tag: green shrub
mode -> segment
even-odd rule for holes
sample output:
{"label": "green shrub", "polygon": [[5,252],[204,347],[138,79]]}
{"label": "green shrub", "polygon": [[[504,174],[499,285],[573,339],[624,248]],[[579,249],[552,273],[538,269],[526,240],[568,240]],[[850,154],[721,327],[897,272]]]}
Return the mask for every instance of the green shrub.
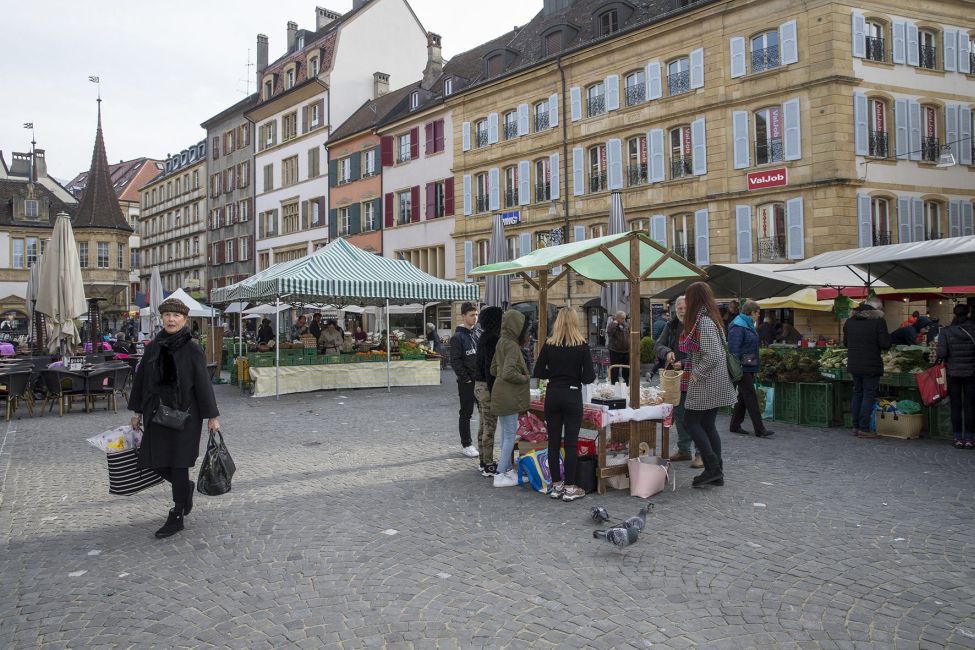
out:
{"label": "green shrub", "polygon": [[654,345],[654,341],[651,337],[647,336],[641,339],[640,344],[640,362],[643,364],[651,364],[655,362]]}

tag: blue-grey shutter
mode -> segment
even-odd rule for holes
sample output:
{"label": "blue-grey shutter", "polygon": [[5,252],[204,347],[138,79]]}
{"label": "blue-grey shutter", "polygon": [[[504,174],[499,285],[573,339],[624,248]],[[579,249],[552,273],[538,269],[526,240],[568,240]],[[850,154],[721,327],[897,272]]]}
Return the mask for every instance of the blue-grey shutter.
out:
{"label": "blue-grey shutter", "polygon": [[582,117],[582,105],[581,88],[576,86],[570,89],[570,110],[571,122],[579,121]]}
{"label": "blue-grey shutter", "polygon": [[359,180],[361,173],[361,152],[356,152],[351,155],[350,172],[350,176],[349,181]]}
{"label": "blue-grey shutter", "polygon": [[797,23],[794,19],[781,25],[779,29],[780,53],[780,60],[783,65],[798,63]]}
{"label": "blue-grey shutter", "polygon": [[559,115],[558,94],[552,94],[549,98],[548,108],[549,114],[549,127],[553,128],[557,126],[559,122]]}
{"label": "blue-grey shutter", "polygon": [[[550,154],[549,160],[551,196],[552,200],[560,198],[560,177],[561,173],[560,160],[560,154]],[[536,179],[538,183],[543,179]]]}
{"label": "blue-grey shutter", "polygon": [[665,248],[667,247],[667,228],[666,215],[659,214],[651,216],[651,238],[656,242]]}
{"label": "blue-grey shutter", "polygon": [[910,243],[912,240],[911,217],[911,200],[908,198],[898,198],[897,203],[898,243]]}
{"label": "blue-grey shutter", "polygon": [[662,98],[662,89],[661,66],[660,61],[655,61],[647,64],[646,69],[646,100],[652,100]]}
{"label": "blue-grey shutter", "polygon": [[691,89],[696,89],[704,86],[704,48],[698,48],[690,52],[689,61],[690,66],[689,77],[689,85]]}
{"label": "blue-grey shutter", "polygon": [[733,147],[734,169],[742,169],[750,166],[750,155],[749,130],[750,114],[746,111],[733,111]]}
{"label": "blue-grey shutter", "polygon": [[944,108],[945,122],[945,140],[944,144],[949,146],[956,162],[960,160],[961,144],[971,148],[971,142],[960,143],[958,137],[958,105],[946,103]]}
{"label": "blue-grey shutter", "polygon": [[737,78],[746,75],[746,45],[744,37],[734,37],[730,39],[731,69],[731,78]]}
{"label": "blue-grey shutter", "polygon": [[361,232],[361,205],[358,203],[354,203],[349,206],[350,216],[350,234],[356,234]]}
{"label": "blue-grey shutter", "polygon": [[908,100],[908,110],[909,145],[910,149],[909,156],[911,160],[917,161],[921,160],[921,135],[922,131],[921,122],[921,108],[920,103],[914,100]]}
{"label": "blue-grey shutter", "polygon": [[957,237],[961,235],[961,223],[962,201],[958,200],[951,200],[949,204],[948,233],[948,237]]}
{"label": "blue-grey shutter", "polygon": [[871,199],[869,195],[858,192],[857,200],[858,247],[862,248],[873,246],[873,229],[871,209]]}
{"label": "blue-grey shutter", "polygon": [[958,138],[960,141],[960,155],[958,159],[959,164],[964,165],[970,165],[973,163],[972,154],[972,123],[971,108],[964,106],[959,106],[958,117]]}
{"label": "blue-grey shutter", "polygon": [[489,191],[489,210],[495,211],[500,208],[500,172],[499,168],[490,168],[488,177]]}
{"label": "blue-grey shutter", "polygon": [[801,119],[799,98],[786,101],[783,104],[784,142],[784,160],[788,161],[799,160],[801,157]]}
{"label": "blue-grey shutter", "polygon": [[957,46],[959,29],[953,28],[945,28],[943,31],[943,55],[944,61],[943,66],[945,71],[950,72],[956,71],[957,67]]}
{"label": "blue-grey shutter", "polygon": [[852,54],[854,57],[863,58],[866,56],[866,44],[865,40],[866,36],[866,29],[865,18],[863,13],[854,10],[852,13]]}
{"label": "blue-grey shutter", "polygon": [[605,102],[607,111],[618,110],[620,103],[620,83],[619,75],[610,75],[605,78]]}
{"label": "blue-grey shutter", "polygon": [[786,201],[786,208],[787,244],[787,257],[791,260],[800,260],[804,258],[804,230],[803,207],[803,200],[801,197]]}
{"label": "blue-grey shutter", "polygon": [[709,225],[708,210],[707,208],[695,211],[694,215],[695,233],[695,264],[699,266],[705,266],[710,264],[709,245]]}
{"label": "blue-grey shutter", "polygon": [[517,122],[518,136],[524,136],[529,134],[529,105],[526,103],[521,103],[517,109]]}
{"label": "blue-grey shutter", "polygon": [[329,219],[328,230],[330,239],[336,239],[338,230],[337,215],[337,209],[329,209]]}
{"label": "blue-grey shutter", "polygon": [[648,132],[649,166],[649,182],[662,182],[665,178],[664,151],[664,133],[663,129],[653,129]]}
{"label": "blue-grey shutter", "polygon": [[919,37],[918,28],[916,24],[912,22],[906,22],[906,57],[908,65],[919,66]]}
{"label": "blue-grey shutter", "polygon": [[470,150],[471,146],[471,122],[462,122],[462,150],[466,152]]}
{"label": "blue-grey shutter", "polygon": [[911,198],[911,216],[912,242],[923,242],[925,238],[924,209],[922,198]]}
{"label": "blue-grey shutter", "polygon": [[959,30],[958,35],[958,45],[957,50],[958,60],[958,64],[957,68],[958,72],[965,74],[972,72],[970,56],[971,50],[971,43],[969,39],[969,33],[963,30]]}
{"label": "blue-grey shutter", "polygon": [[519,161],[518,167],[519,205],[528,205],[531,201],[531,166],[529,161]]}
{"label": "blue-grey shutter", "polygon": [[496,144],[499,140],[499,116],[497,112],[489,114],[487,119],[488,127],[488,144]]}
{"label": "blue-grey shutter", "polygon": [[337,160],[331,158],[328,162],[328,174],[329,176],[328,181],[329,187],[335,187],[337,183]]}
{"label": "blue-grey shutter", "polygon": [[[383,222],[382,211],[382,205],[383,201],[382,197],[378,197],[371,202],[373,207],[373,222],[371,230],[375,231],[380,229]],[[377,153],[376,161],[380,160]]]}
{"label": "blue-grey shutter", "polygon": [[531,253],[531,237],[530,233],[521,233],[519,236],[519,256],[523,256]]}
{"label": "blue-grey shutter", "polygon": [[577,242],[582,241],[586,239],[585,232],[585,226],[574,226],[573,231],[573,241]]}
{"label": "blue-grey shutter", "polygon": [[894,20],[892,24],[893,43],[892,50],[892,59],[895,64],[902,64],[906,63],[906,23],[902,20]]}
{"label": "blue-grey shutter", "polygon": [[623,167],[622,144],[620,139],[616,138],[607,141],[608,190],[617,190],[623,188]]}
{"label": "blue-grey shutter", "polygon": [[864,93],[856,92],[854,95],[854,113],[855,155],[868,155],[869,151],[868,112],[868,104],[867,97]]}
{"label": "blue-grey shutter", "polygon": [[752,232],[752,208],[748,205],[736,205],[735,211],[736,215],[737,255],[737,259],[738,263],[751,263],[753,259]]}
{"label": "blue-grey shutter", "polygon": [[573,156],[572,162],[573,176],[573,196],[579,196],[583,195],[585,191],[584,184],[584,150],[580,147],[575,147],[572,152]]}
{"label": "blue-grey shutter", "polygon": [[464,215],[472,215],[472,179],[471,175],[463,175],[463,193]]}
{"label": "blue-grey shutter", "polygon": [[692,144],[692,171],[694,175],[703,175],[707,173],[707,158],[706,137],[705,118],[703,117],[696,120],[691,123]]}
{"label": "blue-grey shutter", "polygon": [[966,200],[961,203],[961,236],[968,236],[975,235],[975,217],[973,217],[973,213],[975,213],[975,205],[974,207],[971,201]]}
{"label": "blue-grey shutter", "polygon": [[473,242],[469,240],[465,240],[463,243],[464,259],[464,275],[466,283],[471,281],[470,274],[473,265]]}
{"label": "blue-grey shutter", "polygon": [[899,159],[906,159],[910,150],[908,121],[908,100],[904,99],[896,99],[894,103],[895,131],[895,156]]}

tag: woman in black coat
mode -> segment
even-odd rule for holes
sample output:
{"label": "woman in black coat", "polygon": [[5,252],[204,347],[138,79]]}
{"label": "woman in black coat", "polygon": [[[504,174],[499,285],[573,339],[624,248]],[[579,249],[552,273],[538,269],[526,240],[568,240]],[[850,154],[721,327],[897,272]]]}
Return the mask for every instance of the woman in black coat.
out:
{"label": "woman in black coat", "polygon": [[[144,429],[139,455],[139,467],[153,469],[171,483],[174,505],[164,526],[155,533],[156,537],[168,537],[183,529],[183,519],[192,509],[193,482],[189,478],[189,468],[194,465],[198,456],[203,418],[208,418],[208,427],[211,432],[219,430],[218,411],[207,369],[204,354],[186,326],[188,307],[178,299],[168,299],[159,306],[164,328],[146,348],[144,356],[135,376],[127,407],[136,413],[130,424],[134,430]],[[153,421],[160,404],[190,413],[180,430],[161,426]]]}
{"label": "woman in black coat", "polygon": [[975,378],[975,323],[968,315],[970,307],[966,304],[957,304],[953,310],[954,318],[949,326],[942,328],[938,340],[937,357],[945,361],[949,396],[950,413],[954,439],[954,448],[975,449]]}

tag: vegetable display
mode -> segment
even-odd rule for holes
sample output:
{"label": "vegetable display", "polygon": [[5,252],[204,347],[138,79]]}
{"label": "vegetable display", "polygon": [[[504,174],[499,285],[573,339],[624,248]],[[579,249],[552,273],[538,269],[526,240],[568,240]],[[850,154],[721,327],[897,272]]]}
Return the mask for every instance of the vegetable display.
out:
{"label": "vegetable display", "polygon": [[926,346],[910,345],[897,345],[883,355],[884,373],[916,373],[929,367],[928,357],[930,349]]}
{"label": "vegetable display", "polygon": [[780,382],[795,383],[815,383],[821,381],[818,361],[799,352],[781,352],[767,348],[760,350],[760,365],[758,379],[764,383]]}
{"label": "vegetable display", "polygon": [[819,361],[821,369],[843,369],[847,367],[848,352],[846,348],[836,347],[828,347],[820,358]]}

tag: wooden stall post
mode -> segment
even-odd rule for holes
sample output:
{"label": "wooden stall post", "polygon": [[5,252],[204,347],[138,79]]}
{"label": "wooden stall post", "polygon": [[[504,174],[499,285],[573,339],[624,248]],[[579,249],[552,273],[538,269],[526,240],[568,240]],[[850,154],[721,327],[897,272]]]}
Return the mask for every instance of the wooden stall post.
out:
{"label": "wooden stall post", "polygon": [[535,351],[536,360],[541,348],[547,338],[547,294],[549,286],[548,278],[549,274],[549,270],[540,270],[538,283],[539,299],[538,306],[539,322],[537,328],[537,337]]}
{"label": "wooden stall post", "polygon": [[636,409],[640,407],[640,282],[639,238],[633,237],[629,241],[630,255],[629,283],[630,287],[630,320],[631,324],[629,360],[630,364],[630,407]]}

